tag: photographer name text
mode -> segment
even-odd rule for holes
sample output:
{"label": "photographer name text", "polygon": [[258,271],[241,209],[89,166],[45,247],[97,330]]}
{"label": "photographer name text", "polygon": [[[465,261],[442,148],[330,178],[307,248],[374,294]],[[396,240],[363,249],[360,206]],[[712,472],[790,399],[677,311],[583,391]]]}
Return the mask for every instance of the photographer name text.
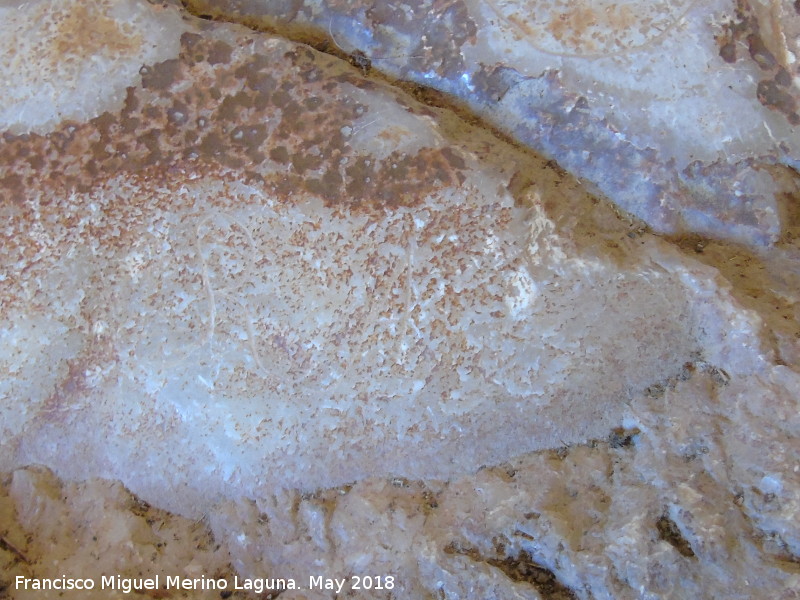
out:
{"label": "photographer name text", "polygon": [[[165,576],[157,574],[151,577],[140,577],[134,578],[117,575],[103,575],[99,579],[62,576],[57,578],[31,578],[18,575],[15,579],[16,590],[112,590],[124,593],[139,593],[149,590],[239,590],[257,593],[301,589],[301,580],[292,578],[242,578],[235,575],[230,581],[228,578]],[[347,590],[392,590],[395,586],[395,577],[391,575],[352,575],[345,577],[308,576],[305,588],[309,590],[326,590],[338,593]]]}

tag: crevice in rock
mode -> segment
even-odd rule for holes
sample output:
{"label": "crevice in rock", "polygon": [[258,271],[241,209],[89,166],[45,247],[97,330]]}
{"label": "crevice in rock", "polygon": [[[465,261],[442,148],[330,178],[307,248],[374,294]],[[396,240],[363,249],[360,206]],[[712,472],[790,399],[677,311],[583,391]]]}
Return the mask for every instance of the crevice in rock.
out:
{"label": "crevice in rock", "polygon": [[617,448],[627,449],[635,447],[638,435],[642,432],[637,428],[626,429],[622,427],[618,427],[613,429],[608,439],[608,445],[613,449],[619,449]]}
{"label": "crevice in rock", "polygon": [[678,551],[678,553],[685,557],[695,557],[695,553],[690,544],[681,533],[677,524],[666,515],[662,515],[656,522],[656,527],[660,539],[666,541]]}
{"label": "crevice in rock", "polygon": [[783,243],[776,246],[783,255],[772,253],[771,258],[740,244],[709,239],[696,235],[668,236],[664,238],[673,243],[687,255],[700,262],[717,270],[731,286],[731,293],[735,300],[745,308],[758,314],[763,320],[760,334],[766,349],[774,351],[777,364],[792,365],[795,361],[789,356],[785,356],[787,345],[797,344],[800,339],[800,328],[795,316],[797,305],[791,301],[792,289],[800,280],[797,275],[784,268],[800,250],[791,234],[784,234],[784,238],[791,239],[790,247]]}
{"label": "crevice in rock", "polygon": [[693,377],[697,371],[708,376],[716,386],[727,386],[730,380],[730,375],[723,369],[703,360],[699,353],[692,353],[687,361],[678,372],[653,383],[646,387],[643,391],[646,396],[656,399],[661,398],[669,391],[673,390],[677,387],[679,383],[687,381]]}
{"label": "crevice in rock", "polygon": [[134,515],[145,518],[148,514],[150,512],[151,506],[150,504],[137,496],[131,492],[130,504],[129,509]]}
{"label": "crevice in rock", "polygon": [[[477,548],[465,546],[455,542],[450,542],[444,549],[445,553],[465,556],[476,562],[482,562],[498,569],[507,577],[515,582],[530,585],[546,600],[577,600],[577,596],[574,591],[560,581],[555,573],[543,565],[536,562],[529,552],[522,550],[515,556],[508,555],[504,556],[487,557],[483,556]],[[504,550],[504,545],[498,545],[498,550]]]}
{"label": "crevice in rock", "polygon": [[27,557],[25,553],[15,545],[8,540],[4,535],[0,535],[0,549],[1,549],[13,555],[15,561],[20,561],[26,564],[31,564],[31,561]]}

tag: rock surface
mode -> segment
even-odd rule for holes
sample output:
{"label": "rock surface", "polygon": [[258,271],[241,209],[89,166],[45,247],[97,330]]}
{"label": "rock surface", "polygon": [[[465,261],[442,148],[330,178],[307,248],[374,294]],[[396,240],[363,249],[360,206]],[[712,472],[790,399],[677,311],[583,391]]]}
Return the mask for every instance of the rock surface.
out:
{"label": "rock surface", "polygon": [[550,156],[660,232],[672,234],[693,233],[755,245],[775,242],[783,229],[781,184],[772,177],[771,165],[798,165],[800,149],[798,130],[798,75],[795,55],[800,21],[796,6],[787,0],[574,1],[500,0],[402,0],[397,2],[320,0],[187,0],[186,4],[197,13],[293,33],[297,39],[319,41],[347,52],[363,53],[359,61],[398,78],[454,95],[474,111],[523,143]]}
{"label": "rock surface", "polygon": [[[601,19],[583,33],[531,32],[498,72],[521,78],[500,100],[475,100],[500,123],[514,115],[541,147],[570,135],[572,153],[598,156],[593,168],[617,179],[616,205],[630,210],[624,195],[642,191],[629,177],[696,177],[716,201],[699,212],[720,240],[710,241],[704,228],[660,220],[658,208],[630,211],[680,238],[657,237],[553,163],[369,74],[362,56],[355,65],[279,36],[191,17],[176,6],[119,1],[5,4],[4,75],[11,92],[0,101],[0,196],[4,245],[0,259],[0,469],[9,473],[0,491],[0,559],[6,562],[5,594],[24,599],[11,577],[154,575],[296,578],[305,588],[309,576],[393,575],[395,589],[353,593],[364,598],[797,598],[800,594],[799,331],[800,253],[793,129],[761,147],[752,132],[741,147],[723,140],[718,130],[662,143],[649,166],[613,172],[624,146],[587,146],[593,122],[614,131],[625,111],[593,113],[599,91],[570,110],[589,119],[553,122],[543,137],[539,117],[506,111],[521,89],[566,97],[581,60],[620,63],[679,32],[706,31],[695,4],[639,13],[625,35],[610,38]],[[766,28],[766,16],[779,5],[740,5],[736,21],[722,27],[735,53],[759,30],[774,81],[790,66],[791,39]],[[742,174],[745,163],[767,186],[737,207],[718,191]],[[514,5],[489,6],[506,29],[481,28],[468,36],[515,39]],[[348,20],[329,12],[297,11],[294,23],[324,22],[340,41]],[[466,55],[460,45],[441,57],[434,84],[464,71]],[[448,17],[426,23],[468,28],[472,21],[453,3],[434,7]],[[664,216],[694,211],[687,197],[663,189]],[[748,99],[752,120],[793,119]],[[362,35],[379,19],[387,36],[395,25],[375,7]],[[282,598],[331,598],[330,591],[282,592]],[[625,19],[632,7],[608,5],[607,19]],[[686,155],[694,143],[705,155],[692,172]],[[556,57],[563,72],[524,64]],[[460,38],[413,28],[433,43]],[[652,130],[633,121],[626,125],[651,142]],[[689,98],[691,83],[678,81],[674,95]],[[173,552],[160,552],[167,530]],[[567,155],[561,163],[586,175]],[[722,164],[716,151],[738,156]],[[770,245],[729,243],[731,237]]]}
{"label": "rock surface", "polygon": [[[0,483],[0,513],[3,525],[0,541],[0,570],[2,574],[1,597],[33,599],[66,597],[87,598],[115,598],[130,597],[131,591],[100,589],[103,576],[127,578],[180,576],[189,577],[205,574],[210,577],[233,577],[226,552],[215,541],[205,522],[175,516],[154,507],[132,495],[118,482],[94,479],[79,483],[59,481],[51,472],[38,466],[16,470]],[[16,585],[16,577],[58,579],[65,576],[97,581],[94,591],[67,592],[35,590]],[[220,598],[217,591],[178,591],[167,596],[175,598]]]}

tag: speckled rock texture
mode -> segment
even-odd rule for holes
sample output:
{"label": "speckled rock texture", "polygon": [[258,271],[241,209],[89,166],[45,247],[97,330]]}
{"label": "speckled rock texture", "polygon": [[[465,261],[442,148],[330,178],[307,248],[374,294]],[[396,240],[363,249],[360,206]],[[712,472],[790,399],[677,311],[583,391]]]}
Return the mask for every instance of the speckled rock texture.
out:
{"label": "speckled rock texture", "polygon": [[[791,20],[781,4],[739,4],[726,22],[697,17],[704,3],[596,4],[584,15],[550,3],[550,26],[520,20],[517,5],[434,5],[413,32],[442,53],[429,83],[459,96],[454,81],[475,86],[481,72],[489,79],[472,108],[516,136],[503,138],[454,100],[390,80],[362,53],[345,60],[310,29],[321,21],[340,47],[356,23],[337,6],[269,16],[273,34],[255,30],[254,2],[214,5],[246,25],[197,18],[180,6],[131,0],[3,3],[1,67],[9,92],[0,99],[0,445],[0,565],[0,598],[55,597],[18,589],[15,578],[72,576],[294,578],[302,589],[282,591],[280,598],[334,598],[333,591],[308,589],[309,577],[393,576],[393,589],[349,590],[351,598],[800,598],[800,210],[790,103],[765,88],[777,86],[793,99]],[[650,141],[656,135],[622,108],[599,117],[592,103],[608,91],[574,96],[580,64],[609,64],[604,86],[634,53],[648,52],[674,35],[697,36],[709,26],[721,65],[702,96],[688,81],[671,81],[669,99],[727,103],[715,87],[754,65],[766,82],[743,114],[741,143],[724,140],[722,112],[705,132],[669,130],[660,147],[636,148],[624,127]],[[352,10],[369,12],[361,33],[396,52],[398,4],[370,7],[350,3]],[[572,99],[571,120],[508,110],[554,94]],[[467,58],[491,37],[514,44],[501,68]],[[562,167],[587,178],[581,159],[616,183],[585,185]],[[555,163],[526,148],[565,143],[571,150]],[[481,8],[507,29],[475,28],[470,10]],[[218,593],[160,589],[152,597],[220,597]],[[525,63],[537,57],[563,61],[536,74]],[[622,98],[650,111],[648,95],[618,91]],[[671,179],[649,205],[647,185],[660,186],[658,172]],[[489,89],[500,80],[515,83],[494,100]],[[749,119],[776,135],[757,140]],[[589,142],[594,126],[614,134]],[[371,28],[380,21],[392,47]],[[618,21],[626,23],[624,35],[608,34]],[[317,49],[289,39],[305,36]]]}
{"label": "speckled rock texture", "polygon": [[392,77],[449,93],[515,139],[553,158],[659,232],[670,234],[699,233],[708,237],[761,245],[776,241],[784,226],[782,188],[773,175],[773,166],[799,166],[798,102],[800,94],[796,54],[800,21],[797,4],[787,0],[578,0],[574,1],[504,0],[361,0],[357,2],[334,0],[186,0],[196,13],[291,33],[298,39],[331,46]]}

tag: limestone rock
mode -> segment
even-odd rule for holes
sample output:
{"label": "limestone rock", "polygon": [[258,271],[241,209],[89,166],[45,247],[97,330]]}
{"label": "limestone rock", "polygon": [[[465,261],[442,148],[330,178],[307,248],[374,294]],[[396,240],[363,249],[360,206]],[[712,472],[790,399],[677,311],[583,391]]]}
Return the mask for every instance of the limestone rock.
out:
{"label": "limestone rock", "polygon": [[362,1],[308,0],[289,3],[269,0],[190,0],[186,3],[197,13],[289,31],[302,40],[321,40],[390,75],[452,94],[516,139],[556,159],[562,166],[592,183],[625,210],[644,220],[657,231],[671,234],[694,233],[757,245],[776,241],[784,227],[781,186],[771,177],[770,165],[799,165],[800,139],[798,128],[798,75],[795,55],[800,19],[794,4],[786,0],[621,1],[453,0]]}
{"label": "limestone rock", "polygon": [[[276,35],[191,17],[176,7],[126,0],[75,2],[2,6],[43,23],[37,44],[22,44],[7,65],[8,109],[0,113],[0,202],[3,248],[0,258],[0,470],[9,472],[0,491],[0,557],[15,574],[54,576],[53,558],[91,578],[101,571],[291,578],[392,575],[395,588],[354,592],[355,597],[383,598],[797,598],[798,588],[800,484],[800,357],[798,179],[785,165],[753,166],[781,194],[781,236],[772,247],[748,247],[686,236],[673,242],[653,234],[556,165],[442,108],[422,104],[398,86],[368,76],[363,58],[353,64]],[[685,6],[686,25],[668,25],[661,11],[617,41],[593,34],[568,41],[582,56],[559,56],[564,64],[589,58],[595,44],[623,44],[610,62],[662,40],[656,30],[692,30],[694,5]],[[592,154],[590,120],[569,124],[575,152]],[[64,92],[42,74],[66,44],[74,55],[57,66]],[[739,233],[764,232],[764,222],[725,212]],[[97,90],[96,53],[120,68]],[[157,549],[167,522],[181,551],[166,558]],[[124,53],[107,44],[109,31],[124,31],[132,45]],[[519,82],[517,90],[564,78],[553,73]],[[331,597],[322,590],[285,591],[280,598]],[[741,173],[735,161],[709,177],[711,194],[722,172]],[[601,161],[607,174],[620,148],[607,147]],[[91,15],[81,27],[58,25],[83,11]],[[42,537],[70,537],[47,555]],[[543,37],[542,57],[567,41]],[[28,41],[17,19],[1,25]],[[215,539],[191,555],[196,536]],[[752,110],[784,120],[754,100]],[[158,512],[142,519],[142,501]],[[11,597],[27,597],[2,581]],[[553,124],[551,141],[567,132]],[[519,127],[540,127],[531,115]],[[92,552],[104,558],[89,569]]]}
{"label": "limestone rock", "polygon": [[[158,577],[163,581],[167,576],[192,577],[204,573],[211,577],[230,577],[232,573],[227,563],[227,554],[214,542],[213,535],[204,523],[169,514],[131,495],[120,483],[94,479],[79,483],[62,482],[46,469],[33,467],[14,471],[0,483],[0,513],[3,522],[0,540],[0,589],[7,598],[32,599],[67,597],[94,599],[130,596],[131,590],[124,588],[126,579],[131,585],[143,577]],[[93,581],[94,589],[66,591],[33,589],[33,581],[44,579],[60,580],[64,576]],[[168,596],[175,598],[219,598],[219,592],[202,590],[195,592],[176,590]],[[104,576],[112,578],[114,587],[102,589]],[[150,597],[159,597],[156,589]],[[24,578],[18,586],[17,577]]]}
{"label": "limestone rock", "polygon": [[[4,437],[17,449],[5,458],[14,463],[42,462],[71,477],[120,477],[137,493],[155,484],[152,467],[167,457],[176,463],[169,487],[188,486],[214,497],[225,485],[240,484],[249,494],[277,486],[328,487],[373,475],[444,478],[504,460],[517,453],[604,436],[619,421],[622,408],[662,374],[676,372],[706,344],[698,328],[705,317],[691,307],[692,277],[704,276],[700,265],[684,263],[653,237],[627,237],[628,226],[562,175],[545,173],[543,163],[358,75],[345,63],[289,42],[229,27],[180,32],[181,46],[177,56],[141,69],[142,85],[129,87],[123,108],[82,122],[67,123],[46,134],[7,135],[0,152],[4,172],[7,251],[4,257],[5,370],[21,374],[5,383],[10,397],[28,397],[24,413],[12,403],[5,406]],[[593,228],[589,241],[580,238],[580,228]],[[32,163],[31,157],[55,156],[44,164]],[[110,457],[97,467],[87,456]],[[606,231],[597,231],[594,220],[606,220]]]}

